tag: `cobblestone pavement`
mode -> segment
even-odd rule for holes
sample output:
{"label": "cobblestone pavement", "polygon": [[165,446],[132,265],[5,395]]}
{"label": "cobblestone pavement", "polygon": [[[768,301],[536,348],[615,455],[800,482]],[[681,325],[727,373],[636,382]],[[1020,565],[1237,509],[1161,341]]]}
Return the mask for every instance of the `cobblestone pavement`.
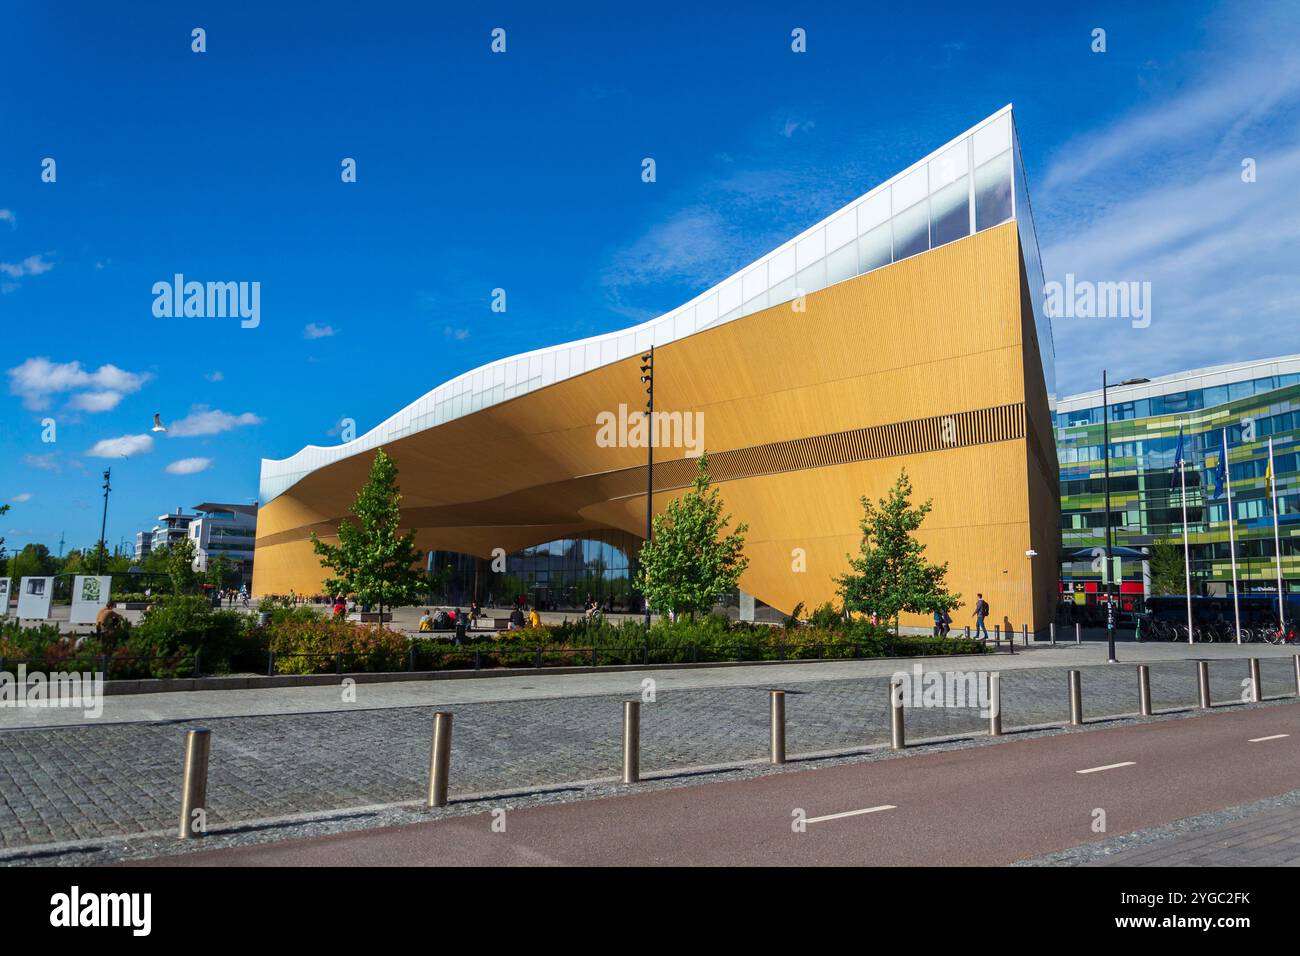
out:
{"label": "cobblestone pavement", "polygon": [[[557,673],[553,670],[485,671],[481,676],[357,683],[355,710],[434,706],[453,709],[467,702],[638,694],[642,680],[651,677],[662,691],[730,687],[792,687],[832,680],[851,680],[885,676],[919,662],[928,670],[967,667],[995,668],[1004,673],[1012,670],[1094,666],[1106,662],[1105,643],[1069,643],[1052,646],[1040,642],[1009,656],[1003,651],[977,659],[932,658],[915,660],[881,659],[791,662],[679,668],[620,669],[602,672]],[[333,683],[316,686],[252,687],[158,693],[124,693],[105,696],[103,714],[92,718],[75,709],[0,708],[0,731],[11,728],[133,721],[157,721],[333,711],[340,709],[339,684]],[[1118,655],[1125,664],[1182,662],[1191,657],[1211,660],[1216,687],[1222,674],[1246,667],[1241,658],[1255,655],[1265,660],[1293,659],[1296,648],[1254,644],[1244,648],[1226,644],[1186,645],[1151,642],[1119,644]]]}
{"label": "cobblestone pavement", "polygon": [[[208,806],[211,827],[275,816],[414,800],[422,795],[427,775],[432,706],[216,718],[203,722],[213,733]],[[0,848],[168,830],[176,825],[184,736],[194,721],[162,721],[0,730]],[[617,770],[622,695],[463,702],[455,706],[452,795],[518,790],[611,777]],[[656,702],[643,704],[642,767],[647,773],[763,759],[767,745],[767,691],[761,686],[660,690]],[[888,740],[888,677],[803,682],[787,691],[787,741],[791,755],[878,745]],[[1066,716],[1067,669],[1047,667],[1002,672],[1003,720],[1006,728],[1062,721]],[[1136,677],[1132,665],[1085,667],[1083,690],[1086,717],[1131,713],[1136,710]],[[906,711],[908,740],[985,732],[986,722],[977,708],[915,707]],[[1194,706],[1196,697],[1194,663],[1152,664],[1153,697],[1158,711]],[[1215,665],[1215,702],[1240,701],[1248,664],[1241,660]],[[1279,658],[1262,662],[1265,698],[1294,693],[1291,661]],[[950,666],[997,665],[996,659],[953,661]]]}
{"label": "cobblestone pavement", "polygon": [[1162,826],[1145,829],[1113,839],[1089,844],[1026,861],[1019,865],[1042,866],[1078,865],[1087,866],[1178,866],[1201,867],[1238,866],[1300,866],[1300,789],[1274,798],[1181,820]]}

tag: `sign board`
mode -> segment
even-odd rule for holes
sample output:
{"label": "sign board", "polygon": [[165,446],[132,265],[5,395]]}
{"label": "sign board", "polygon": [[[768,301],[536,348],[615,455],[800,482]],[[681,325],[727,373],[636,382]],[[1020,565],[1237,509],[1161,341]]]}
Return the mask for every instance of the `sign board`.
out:
{"label": "sign board", "polygon": [[7,616],[11,594],[11,578],[0,577],[0,617]]}
{"label": "sign board", "polygon": [[107,603],[111,588],[111,576],[79,576],[74,577],[70,620],[72,624],[94,624],[99,612]]}
{"label": "sign board", "polygon": [[17,618],[48,620],[53,593],[54,577],[25,577],[21,580]]}

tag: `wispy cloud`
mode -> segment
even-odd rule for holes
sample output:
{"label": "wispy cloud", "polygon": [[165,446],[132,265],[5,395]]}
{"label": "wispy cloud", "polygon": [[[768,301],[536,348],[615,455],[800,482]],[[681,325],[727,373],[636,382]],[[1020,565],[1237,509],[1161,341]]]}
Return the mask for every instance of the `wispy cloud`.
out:
{"label": "wispy cloud", "polygon": [[[54,268],[53,263],[46,261],[41,253],[25,257],[19,262],[13,263],[0,261],[0,275],[5,275],[15,280],[28,276],[40,275]],[[20,283],[12,281],[0,284],[0,292],[11,292],[20,287]]]}
{"label": "wispy cloud", "polygon": [[208,469],[212,463],[212,459],[204,457],[192,457],[175,461],[167,465],[164,470],[169,474],[178,475],[188,475],[200,473]]}
{"label": "wispy cloud", "polygon": [[204,375],[204,377],[207,381],[215,383],[220,382],[224,380],[224,374],[219,370],[215,370]]}
{"label": "wispy cloud", "polygon": [[191,407],[190,414],[170,425],[167,434],[169,438],[206,436],[223,433],[239,427],[258,425],[262,423],[262,418],[251,412],[235,414],[216,409],[210,409],[203,404]]}
{"label": "wispy cloud", "polygon": [[136,455],[151,452],[153,445],[153,438],[146,434],[120,436],[99,441],[84,453],[89,457],[106,458],[129,458]]}
{"label": "wispy cloud", "polygon": [[809,120],[799,120],[792,118],[787,118],[784,123],[781,130],[781,135],[787,139],[791,138],[798,132],[812,130],[815,126],[815,121]]}
{"label": "wispy cloud", "polygon": [[[1053,323],[1061,393],[1094,388],[1103,366],[1123,375],[1154,375],[1229,361],[1300,351],[1300,274],[1300,201],[1294,187],[1300,179],[1300,55],[1276,39],[1287,32],[1280,8],[1264,4],[1236,35],[1214,29],[1218,56],[1185,79],[1180,91],[1134,109],[1110,125],[1081,134],[1062,148],[1033,197],[1047,280],[1063,281],[1068,272],[1081,280],[1151,282],[1150,327],[1140,329],[1124,319],[1058,319]],[[1243,181],[1242,161],[1254,160],[1256,181]],[[1086,356],[1086,361],[1064,361],[1068,356]]]}
{"label": "wispy cloud", "polygon": [[52,471],[60,471],[58,453],[51,452],[43,455],[25,454],[22,461],[28,466],[43,470]]}
{"label": "wispy cloud", "polygon": [[84,370],[79,362],[55,363],[45,357],[32,357],[8,371],[11,393],[22,398],[24,406],[30,410],[39,411],[49,408],[53,397],[68,392],[80,393],[73,396],[72,406],[82,411],[95,412],[115,408],[122,396],[139,391],[152,377],[147,373],[131,373],[108,363],[93,371]]}
{"label": "wispy cloud", "polygon": [[312,340],[334,336],[336,333],[331,325],[327,325],[321,326],[314,323],[310,323],[304,327],[303,335],[305,339]]}
{"label": "wispy cloud", "polygon": [[12,228],[16,228],[16,216],[10,209],[0,209],[0,222],[8,222]]}
{"label": "wispy cloud", "polygon": [[33,497],[32,493],[24,492],[14,495],[10,500],[14,503],[24,503],[30,501]]}

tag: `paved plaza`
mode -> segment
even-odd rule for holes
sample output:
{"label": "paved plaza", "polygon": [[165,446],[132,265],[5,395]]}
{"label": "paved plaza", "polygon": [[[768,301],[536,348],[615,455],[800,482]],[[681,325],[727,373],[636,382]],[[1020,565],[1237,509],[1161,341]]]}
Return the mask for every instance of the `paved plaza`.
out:
{"label": "paved plaza", "polygon": [[[643,767],[648,774],[763,761],[767,749],[769,687],[787,688],[788,747],[792,756],[856,750],[888,743],[888,675],[921,663],[927,671],[1000,671],[1006,729],[1060,723],[1067,718],[1067,669],[1080,666],[1086,717],[1134,714],[1138,688],[1134,666],[1104,664],[1104,647],[1034,647],[1024,654],[922,661],[856,661],[566,675],[539,672],[507,677],[356,685],[357,702],[344,704],[339,686],[106,697],[104,714],[95,721],[69,710],[0,710],[0,849],[168,830],[175,826],[185,730],[201,724],[212,731],[208,824],[215,829],[248,820],[419,800],[426,786],[432,713],[441,708],[455,712],[452,796],[518,791],[612,778],[618,770],[621,701],[640,696],[649,679],[656,699],[643,705]],[[1180,647],[1145,645],[1125,647],[1127,656],[1152,660],[1152,689],[1156,710],[1195,712],[1195,666]],[[926,707],[907,709],[908,740],[986,733],[987,722],[977,707]],[[1248,669],[1241,648],[1196,648],[1212,658],[1212,692],[1216,703],[1239,703]],[[1279,649],[1251,647],[1248,653],[1261,657],[1265,699],[1295,693],[1293,657]]]}

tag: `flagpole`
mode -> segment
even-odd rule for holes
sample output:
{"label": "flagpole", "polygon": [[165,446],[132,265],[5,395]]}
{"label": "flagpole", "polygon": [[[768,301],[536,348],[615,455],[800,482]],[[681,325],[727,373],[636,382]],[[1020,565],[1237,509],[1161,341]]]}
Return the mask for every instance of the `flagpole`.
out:
{"label": "flagpole", "polygon": [[1225,426],[1222,433],[1222,461],[1227,498],[1227,512],[1229,526],[1234,614],[1236,637],[1236,643],[1242,644],[1241,634],[1237,577],[1237,566],[1235,550],[1235,524],[1232,503],[1230,471],[1230,464],[1228,458],[1227,430]]}
{"label": "flagpole", "polygon": [[[1185,586],[1187,610],[1188,634],[1188,643],[1192,644],[1194,640],[1194,634],[1190,579],[1190,559],[1186,501],[1185,462],[1185,451],[1180,451],[1180,458],[1178,464],[1180,473],[1182,518],[1183,528],[1185,570]],[[1179,444],[1181,450],[1183,443],[1183,423],[1180,419],[1180,437]]]}
{"label": "flagpole", "polygon": [[1274,468],[1273,451],[1273,440],[1270,435],[1268,447],[1268,475],[1273,516],[1275,551],[1275,559],[1279,601],[1279,622],[1282,633],[1285,633],[1285,596],[1283,583],[1276,488],[1276,476]]}

